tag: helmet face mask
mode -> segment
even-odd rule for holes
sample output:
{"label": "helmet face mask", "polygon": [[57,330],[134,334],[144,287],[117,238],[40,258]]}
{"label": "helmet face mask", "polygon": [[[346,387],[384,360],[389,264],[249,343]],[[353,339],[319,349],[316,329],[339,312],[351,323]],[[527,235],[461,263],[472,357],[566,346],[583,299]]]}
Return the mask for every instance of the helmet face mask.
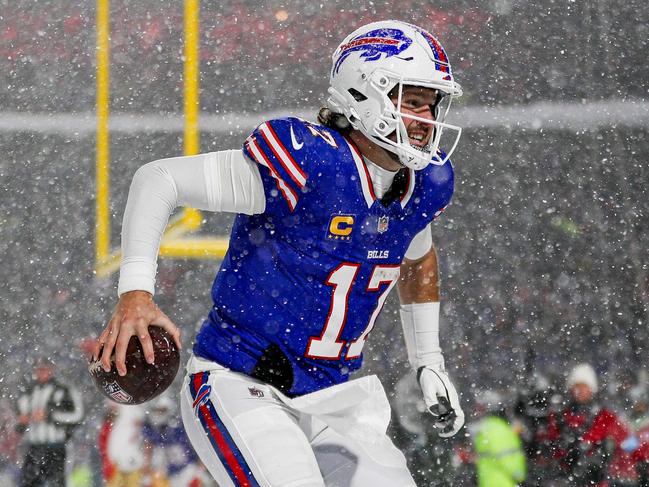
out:
{"label": "helmet face mask", "polygon": [[[450,107],[451,99],[461,95],[461,88],[453,80],[446,55],[441,46],[430,34],[412,25],[396,21],[386,21],[366,25],[348,36],[334,53],[329,92],[328,106],[334,112],[344,114],[352,126],[382,148],[396,155],[402,165],[415,169],[421,169],[431,163],[443,165],[456,147],[462,128],[444,122]],[[402,109],[404,87],[414,86],[437,91],[439,95],[432,118],[420,117]],[[411,144],[406,127],[413,121],[433,126],[428,143],[423,148]],[[439,149],[445,138],[444,133],[453,135],[444,152]],[[396,103],[389,95],[396,93]]]}

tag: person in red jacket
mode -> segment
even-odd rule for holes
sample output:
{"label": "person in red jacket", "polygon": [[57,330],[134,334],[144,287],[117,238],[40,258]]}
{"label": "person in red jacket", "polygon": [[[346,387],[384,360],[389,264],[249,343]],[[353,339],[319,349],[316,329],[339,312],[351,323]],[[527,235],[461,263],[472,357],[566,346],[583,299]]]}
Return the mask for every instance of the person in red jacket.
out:
{"label": "person in red jacket", "polygon": [[113,477],[116,470],[115,466],[111,461],[108,455],[108,443],[114,420],[117,414],[117,410],[116,403],[112,403],[111,401],[106,401],[105,406],[106,408],[100,428],[98,439],[98,443],[99,451],[102,462],[102,477],[107,484]]}
{"label": "person in red jacket", "polygon": [[552,447],[553,460],[558,464],[557,472],[562,472],[562,478],[571,478],[570,485],[576,486],[597,485],[602,487],[610,485],[611,471],[619,469],[617,465],[623,455],[620,445],[629,435],[628,428],[613,411],[601,406],[595,399],[598,388],[597,375],[590,364],[579,364],[571,370],[566,383],[569,396],[563,409],[550,414],[547,439]]}

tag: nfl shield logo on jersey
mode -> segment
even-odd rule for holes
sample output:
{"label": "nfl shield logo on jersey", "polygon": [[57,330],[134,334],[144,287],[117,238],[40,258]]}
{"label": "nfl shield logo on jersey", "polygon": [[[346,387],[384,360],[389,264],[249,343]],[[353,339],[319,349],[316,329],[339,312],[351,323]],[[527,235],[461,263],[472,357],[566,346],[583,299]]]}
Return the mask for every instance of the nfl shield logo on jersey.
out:
{"label": "nfl shield logo on jersey", "polygon": [[378,218],[378,222],[377,229],[378,233],[383,233],[387,231],[388,229],[389,221],[389,217],[387,216],[382,216]]}

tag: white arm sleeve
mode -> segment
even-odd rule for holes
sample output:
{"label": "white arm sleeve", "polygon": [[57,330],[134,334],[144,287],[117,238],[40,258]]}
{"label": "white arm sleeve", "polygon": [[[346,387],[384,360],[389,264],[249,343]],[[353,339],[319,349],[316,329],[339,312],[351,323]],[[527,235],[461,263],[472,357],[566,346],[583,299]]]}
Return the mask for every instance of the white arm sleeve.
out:
{"label": "white arm sleeve", "polygon": [[262,213],[265,209],[265,196],[261,177],[255,164],[244,156],[241,150],[228,150],[219,152],[158,160],[145,165],[136,171],[130,188],[122,225],[122,260],[118,288],[119,295],[132,290],[143,290],[154,294],[157,259],[161,239],[171,213],[179,206],[188,206],[209,211],[254,214]]}
{"label": "white arm sleeve", "polygon": [[[400,305],[400,313],[409,361],[415,370],[422,366],[443,363],[439,341],[439,318],[440,302],[429,302],[428,303],[406,304]],[[433,246],[431,224],[415,236],[406,252],[405,257],[411,260],[418,260],[428,253]]]}
{"label": "white arm sleeve", "polygon": [[400,305],[400,314],[409,362],[415,371],[424,366],[443,366],[444,362],[439,341],[439,325],[440,303],[435,302],[404,304]]}
{"label": "white arm sleeve", "polygon": [[417,260],[424,256],[431,248],[433,244],[431,226],[429,223],[426,228],[416,235],[410,244],[405,254],[405,257],[410,260]]}

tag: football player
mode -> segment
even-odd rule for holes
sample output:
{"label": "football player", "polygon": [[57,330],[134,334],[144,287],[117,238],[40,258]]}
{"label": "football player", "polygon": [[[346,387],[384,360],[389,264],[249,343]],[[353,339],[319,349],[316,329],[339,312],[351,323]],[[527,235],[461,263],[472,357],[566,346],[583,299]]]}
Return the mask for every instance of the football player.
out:
{"label": "football player", "polygon": [[131,336],[138,335],[150,363],[155,359],[147,326],[160,325],[180,344],[180,330],[153,302],[158,245],[169,216],[178,205],[237,213],[227,252],[212,287],[213,306],[196,338],[181,395],[182,417],[193,446],[220,486],[414,486],[404,457],[385,435],[391,411],[383,389],[375,375],[350,380],[350,375],[362,366],[363,348],[391,288],[399,287],[401,320],[410,364],[415,368],[423,394],[442,436],[454,436],[465,421],[455,388],[446,373],[438,336],[439,306],[438,264],[429,225],[450,202],[455,182],[449,157],[460,137],[460,128],[445,122],[451,99],[462,95],[443,47],[432,35],[419,27],[395,20],[367,24],[350,34],[334,52],[327,106],[320,111],[318,124],[292,117],[264,121],[246,140],[241,149],[154,161],[136,171],[130,190],[122,228],[123,257],[118,288],[119,300],[112,319],[98,339],[94,352],[109,371],[113,350],[118,373],[125,374],[125,349]]}

